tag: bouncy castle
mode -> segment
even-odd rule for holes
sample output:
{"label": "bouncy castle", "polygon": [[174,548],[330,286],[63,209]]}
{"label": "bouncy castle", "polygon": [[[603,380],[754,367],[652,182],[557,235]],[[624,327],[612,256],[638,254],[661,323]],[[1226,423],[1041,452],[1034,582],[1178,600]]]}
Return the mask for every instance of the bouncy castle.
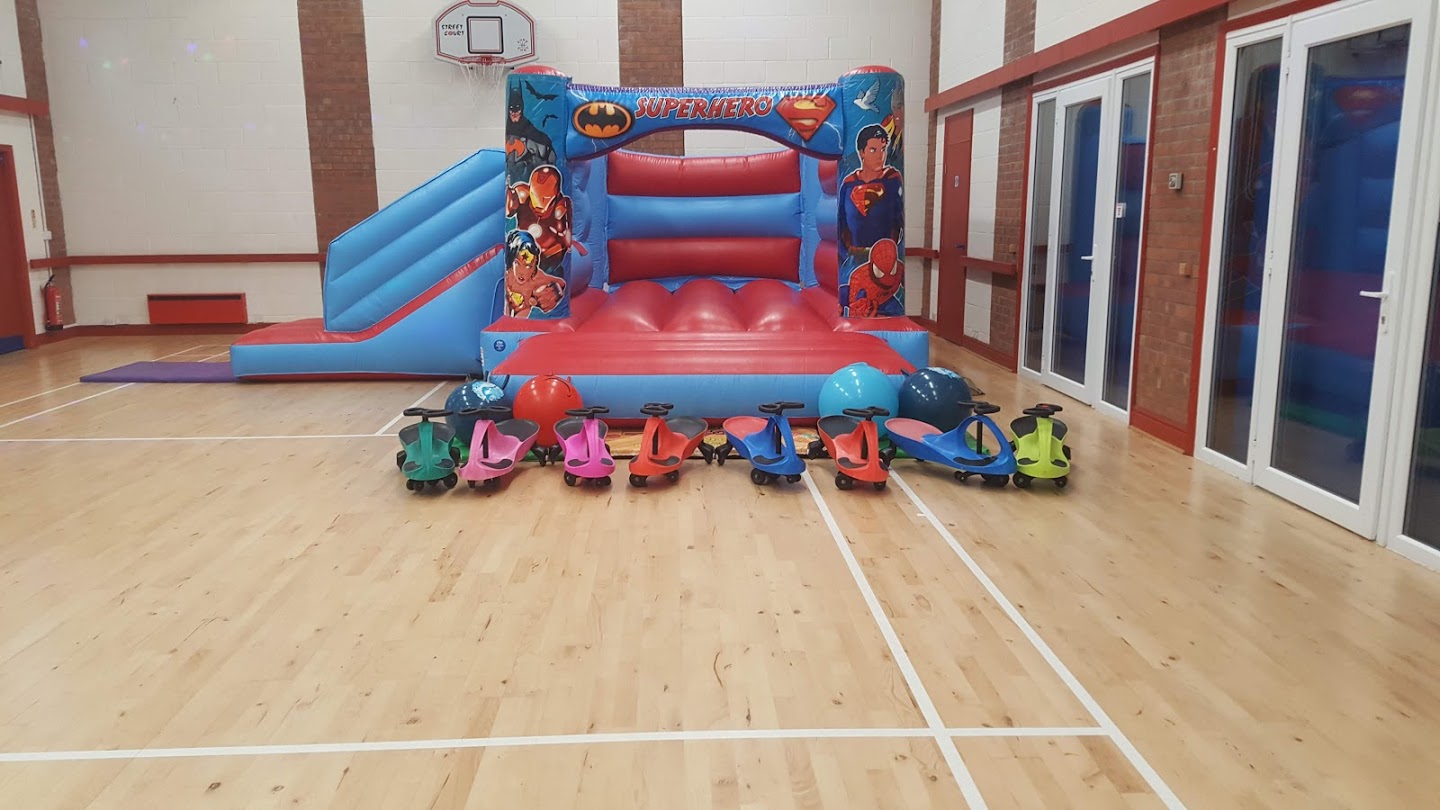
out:
{"label": "bouncy castle", "polygon": [[[714,418],[752,411],[759,401],[801,400],[813,416],[819,387],[831,373],[860,361],[895,377],[928,363],[928,333],[904,316],[903,80],[887,67],[862,67],[832,84],[762,88],[625,88],[582,85],[551,69],[532,65],[509,74],[506,150],[481,150],[337,237],[328,248],[324,282],[324,318],[270,326],[239,339],[231,352],[237,377],[254,380],[357,379],[483,374],[512,391],[533,375],[570,377],[588,401],[605,403],[617,415],[637,415],[644,401],[665,400],[690,413]],[[663,130],[703,127],[741,129],[772,138],[781,150],[733,157],[663,157],[621,149],[636,138]]]}

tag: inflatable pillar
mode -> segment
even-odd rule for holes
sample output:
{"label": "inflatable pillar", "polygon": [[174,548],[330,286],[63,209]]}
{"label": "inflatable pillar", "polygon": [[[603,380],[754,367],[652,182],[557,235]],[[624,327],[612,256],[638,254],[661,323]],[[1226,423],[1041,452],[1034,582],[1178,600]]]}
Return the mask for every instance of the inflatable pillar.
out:
{"label": "inflatable pillar", "polygon": [[514,70],[507,79],[506,158],[505,212],[508,218],[505,242],[505,314],[513,317],[544,319],[563,318],[569,315],[570,250],[576,246],[572,237],[573,208],[571,200],[574,182],[570,174],[566,151],[566,134],[570,123],[568,91],[571,78],[549,68],[534,66]]}
{"label": "inflatable pillar", "polygon": [[838,171],[839,301],[842,316],[855,318],[904,315],[904,205],[903,192],[904,80],[897,72],[885,67],[865,67],[846,74],[839,80],[843,97],[844,127]]}

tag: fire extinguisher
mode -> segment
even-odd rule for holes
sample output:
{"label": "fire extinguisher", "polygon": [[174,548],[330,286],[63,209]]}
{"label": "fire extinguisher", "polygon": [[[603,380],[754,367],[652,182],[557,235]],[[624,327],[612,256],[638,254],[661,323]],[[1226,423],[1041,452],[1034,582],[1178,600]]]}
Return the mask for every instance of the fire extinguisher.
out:
{"label": "fire extinguisher", "polygon": [[47,331],[57,331],[63,329],[64,324],[62,312],[63,302],[61,289],[56,283],[52,273],[42,288],[42,292],[45,310],[45,325]]}

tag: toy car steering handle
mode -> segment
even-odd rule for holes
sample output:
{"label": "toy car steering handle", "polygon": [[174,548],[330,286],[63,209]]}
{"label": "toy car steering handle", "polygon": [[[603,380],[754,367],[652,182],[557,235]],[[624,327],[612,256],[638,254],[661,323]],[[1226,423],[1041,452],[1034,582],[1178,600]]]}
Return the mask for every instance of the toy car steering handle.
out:
{"label": "toy car steering handle", "polygon": [[758,409],[763,413],[779,415],[785,410],[792,409],[797,409],[805,407],[804,403],[789,401],[781,401],[759,405]]}
{"label": "toy car steering handle", "polygon": [[452,411],[444,409],[428,409],[420,407],[410,407],[401,412],[403,416],[412,417],[419,417],[426,420],[433,418],[443,418],[451,415]]}
{"label": "toy car steering handle", "polygon": [[480,416],[495,421],[495,417],[510,417],[513,413],[512,407],[503,405],[487,405],[482,407],[459,410],[458,415],[463,417]]}
{"label": "toy car steering handle", "polygon": [[959,401],[959,405],[972,408],[976,414],[986,415],[996,413],[1002,409],[998,406],[984,401]]}
{"label": "toy car steering handle", "polygon": [[877,416],[890,416],[890,411],[886,409],[875,406],[860,409],[848,408],[841,411],[844,415],[861,418],[870,421]]}
{"label": "toy car steering handle", "polygon": [[570,416],[581,417],[593,417],[599,414],[608,413],[609,411],[608,407],[600,406],[593,406],[585,408],[573,409],[566,410],[565,413]]}
{"label": "toy car steering handle", "polygon": [[675,406],[670,403],[653,402],[647,403],[640,409],[642,413],[654,416],[666,416]]}
{"label": "toy car steering handle", "polygon": [[1022,412],[1026,415],[1040,417],[1051,417],[1057,412],[1064,409],[1060,406],[1043,403],[1041,403],[1032,408],[1026,409]]}

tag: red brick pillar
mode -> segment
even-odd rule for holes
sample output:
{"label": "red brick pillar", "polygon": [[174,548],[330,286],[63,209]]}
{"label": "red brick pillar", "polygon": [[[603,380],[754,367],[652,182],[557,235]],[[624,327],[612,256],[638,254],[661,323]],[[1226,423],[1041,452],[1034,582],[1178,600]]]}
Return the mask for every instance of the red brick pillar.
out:
{"label": "red brick pillar", "polygon": [[[1027,78],[1002,87],[996,207],[995,259],[1012,264],[1018,268],[1023,265],[1025,212],[1031,96],[1031,79]],[[1016,339],[1020,308],[1020,280],[1018,276],[993,275],[989,346],[1013,364],[1018,364]],[[1036,0],[1007,0],[1005,19],[1004,63],[1008,64],[1033,53]]]}
{"label": "red brick pillar", "polygon": [[[51,257],[67,256],[65,228],[58,177],[58,167],[52,121],[48,114],[31,117],[35,140],[45,224],[51,235],[49,252]],[[16,11],[26,95],[27,99],[49,106],[48,83],[44,60],[41,24],[36,0],[16,0]],[[75,320],[69,267],[52,271],[64,297],[65,308],[62,314],[65,324],[73,324]]]}
{"label": "red brick pillar", "polygon": [[318,247],[323,252],[333,238],[377,210],[378,200],[364,17],[362,0],[298,0],[298,16]]}
{"label": "red brick pillar", "polygon": [[[1154,109],[1154,129],[1139,304],[1133,407],[1133,423],[1164,440],[1188,450],[1194,433],[1195,397],[1194,382],[1199,336],[1196,325],[1204,304],[1201,277],[1207,215],[1206,209],[1217,45],[1225,14],[1223,9],[1190,18],[1160,31]],[[1184,174],[1183,190],[1173,191],[1167,187],[1170,173]]]}
{"label": "red brick pillar", "polygon": [[[684,79],[682,0],[618,0],[619,57],[619,78],[622,86],[683,86]],[[627,149],[658,154],[684,156],[684,133],[680,129],[646,136],[628,144]]]}
{"label": "red brick pillar", "polygon": [[[926,125],[928,129],[925,183],[925,204],[922,247],[929,250],[934,244],[936,193],[935,180],[937,156],[937,141],[942,137],[938,128],[938,112],[932,111],[927,114]],[[941,44],[940,34],[942,7],[941,0],[931,0],[931,30],[928,96],[933,96],[939,92],[939,56]],[[926,257],[922,261],[921,318],[931,319],[932,269],[939,264]]]}

